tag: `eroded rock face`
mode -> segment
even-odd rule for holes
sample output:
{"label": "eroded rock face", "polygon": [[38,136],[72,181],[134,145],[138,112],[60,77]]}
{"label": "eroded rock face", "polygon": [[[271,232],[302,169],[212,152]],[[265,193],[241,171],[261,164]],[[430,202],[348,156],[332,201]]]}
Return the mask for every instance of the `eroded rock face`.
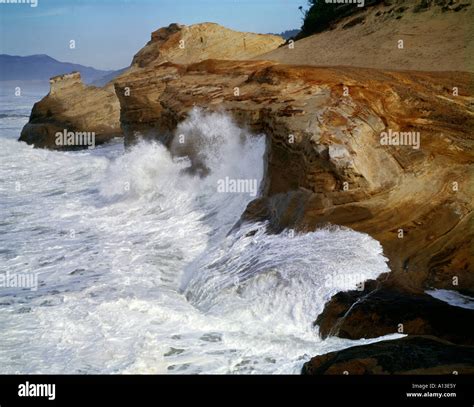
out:
{"label": "eroded rock face", "polygon": [[235,31],[213,23],[202,23],[189,26],[177,24],[172,24],[167,27],[161,28],[152,33],[150,42],[133,57],[132,65],[141,68],[165,62],[172,62],[182,64],[199,62],[206,59],[215,58],[223,60],[240,60],[249,59],[272,50],[285,43],[284,39],[278,36]]}
{"label": "eroded rock face", "polygon": [[54,77],[50,81],[50,93],[34,105],[28,122],[23,129],[19,140],[24,141],[37,147],[55,149],[67,149],[87,148],[87,144],[79,145],[75,143],[65,145],[57,142],[56,134],[61,132],[88,133],[95,133],[95,146],[122,134],[120,126],[120,106],[112,84],[99,88],[84,85],[78,72]]}
{"label": "eroded rock face", "polygon": [[[75,132],[95,132],[97,145],[121,134],[120,105],[115,93],[113,84],[118,78],[101,88],[83,85],[79,73],[73,73],[51,78],[51,92],[34,106],[29,122],[23,129],[20,140],[39,147],[55,149],[81,148],[81,146],[63,146],[55,143],[55,134],[62,131]],[[135,55],[131,66],[123,75],[165,62],[186,63],[198,62],[208,58],[232,59],[248,59],[276,48],[285,41],[279,36],[248,33],[234,31],[213,23],[204,23],[189,26],[174,24],[154,32],[149,43]],[[160,86],[165,86],[166,80]]]}
{"label": "eroded rock face", "polygon": [[461,374],[474,374],[474,347],[456,345],[431,337],[409,336],[401,339],[383,341],[367,345],[358,346],[314,357],[304,365],[302,373],[309,375],[335,375],[348,374],[352,375],[371,374],[416,374],[435,375],[440,374],[444,375]]}
{"label": "eroded rock face", "polygon": [[[395,289],[399,303],[407,310],[434,303],[446,313],[444,321],[427,320],[429,311],[420,316],[418,325],[414,316],[407,327],[415,334],[436,334],[462,342],[465,332],[447,324],[452,306],[427,301],[423,293],[429,287],[473,292],[474,284],[472,241],[474,236],[472,208],[473,151],[472,74],[456,73],[393,72],[351,68],[323,68],[287,66],[265,61],[246,62],[208,60],[200,63],[185,65],[165,63],[125,75],[116,82],[116,90],[121,102],[121,119],[127,145],[142,137],[158,139],[171,146],[177,125],[193,107],[230,112],[239,124],[250,127],[254,132],[267,134],[269,142],[268,172],[265,195],[249,204],[242,220],[266,220],[276,234],[286,228],[309,231],[329,223],[346,226],[369,234],[381,242],[392,272],[379,278],[377,289]],[[404,315],[381,309],[374,322],[370,313],[349,313],[341,331],[332,329],[357,299],[364,298],[370,310],[385,306],[365,292],[355,292],[353,301],[342,301],[342,294],[334,297],[318,320],[322,335],[337,334],[355,339],[369,336],[366,331],[382,334],[394,332]],[[382,142],[383,134],[414,134],[410,145],[388,145]],[[123,96],[125,87],[131,88],[131,96]],[[453,92],[454,83],[459,93]]]}
{"label": "eroded rock face", "polygon": [[[194,106],[230,112],[238,123],[269,135],[270,151],[266,196],[251,203],[244,217],[250,220],[269,220],[276,232],[286,228],[311,230],[328,222],[347,226],[370,234],[382,243],[392,270],[389,278],[408,290],[415,291],[430,287],[469,290],[474,286],[472,267],[472,205],[473,119],[471,107],[472,75],[461,73],[402,73],[349,68],[321,68],[286,66],[264,61],[246,62],[208,60],[197,64],[181,65],[166,63],[122,76],[115,84],[122,108],[121,118],[127,144],[133,143],[137,137],[159,138],[169,143],[177,125]],[[385,132],[419,133],[419,149],[414,145],[382,145],[380,135]],[[453,82],[460,90],[458,97],[452,94]],[[131,96],[124,96],[125,87],[131,89]]]}
{"label": "eroded rock face", "polygon": [[[473,74],[457,72],[399,72],[347,67],[327,68],[282,65],[267,61],[201,60],[205,57],[225,59],[242,51],[244,35],[240,33],[231,36],[238,50],[227,51],[212,41],[219,26],[203,24],[193,28],[173,25],[155,32],[146,47],[135,56],[132,67],[113,82],[120,109],[116,108],[111,85],[100,90],[87,88],[74,76],[53,81],[51,93],[34,107],[29,125],[23,130],[22,139],[40,146],[51,146],[51,132],[66,125],[76,128],[90,127],[92,117],[97,125],[104,123],[106,106],[112,106],[110,128],[117,128],[118,120],[128,146],[142,138],[160,140],[172,148],[178,125],[194,107],[230,113],[238,124],[267,135],[269,147],[267,179],[263,196],[249,204],[242,221],[266,220],[274,233],[287,229],[309,231],[329,223],[347,226],[369,234],[381,242],[392,272],[382,276],[362,292],[341,293],[333,297],[317,320],[322,335],[339,335],[354,339],[396,332],[399,323],[406,323],[405,332],[416,334],[434,334],[463,344],[466,331],[452,325],[450,315],[472,318],[472,314],[427,298],[423,293],[428,288],[454,289],[469,293],[474,291],[473,255],[472,244],[474,233],[472,209],[474,148],[473,135]],[[412,372],[418,367],[381,368],[376,356],[375,362],[360,369],[365,372]],[[201,32],[207,26],[209,42],[201,42]],[[437,320],[431,309],[440,309],[444,317]],[[255,48],[250,40],[245,45],[253,53]],[[400,312],[393,308],[392,301],[405,311]],[[427,369],[438,369],[432,363]],[[376,287],[378,295],[370,295]],[[185,48],[178,48],[182,39]],[[428,311],[416,312],[426,306]]]}

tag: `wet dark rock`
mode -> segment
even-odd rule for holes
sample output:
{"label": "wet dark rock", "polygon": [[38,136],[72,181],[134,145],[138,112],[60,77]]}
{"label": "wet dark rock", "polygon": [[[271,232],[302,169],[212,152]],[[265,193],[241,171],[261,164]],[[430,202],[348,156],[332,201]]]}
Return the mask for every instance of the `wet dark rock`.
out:
{"label": "wet dark rock", "polygon": [[409,336],[401,339],[383,341],[367,345],[358,346],[314,357],[303,366],[302,373],[306,375],[338,375],[347,374],[351,375],[374,374],[438,374],[442,375],[463,374],[474,374],[474,347],[457,345],[431,337]]}
{"label": "wet dark rock", "polygon": [[325,307],[323,313],[319,315],[315,323],[319,325],[320,335],[324,338],[331,336],[353,339],[366,338],[373,338],[394,333],[400,333],[414,335],[431,335],[454,343],[466,345],[474,345],[474,310],[453,306],[425,294],[418,294],[401,291],[395,288],[376,288],[374,283],[369,283],[363,292],[357,291],[342,292],[335,295]]}

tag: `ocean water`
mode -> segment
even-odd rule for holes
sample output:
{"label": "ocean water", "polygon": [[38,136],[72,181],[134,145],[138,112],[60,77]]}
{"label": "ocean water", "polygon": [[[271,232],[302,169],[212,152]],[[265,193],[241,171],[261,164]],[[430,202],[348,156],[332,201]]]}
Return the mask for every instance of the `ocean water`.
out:
{"label": "ocean water", "polygon": [[206,114],[196,109],[177,130],[198,147],[200,160],[209,170],[204,177],[190,170],[191,162],[186,156],[173,157],[162,145],[142,142],[125,152],[120,138],[95,149],[76,152],[55,152],[37,149],[16,141],[34,102],[41,98],[46,90],[26,87],[21,97],[13,97],[12,88],[4,86],[0,98],[0,274],[12,278],[29,275],[34,285],[17,287],[12,284],[0,286],[0,373],[299,373],[304,362],[313,356],[348,347],[400,336],[354,341],[332,338],[322,341],[313,323],[329,298],[338,291],[357,288],[357,283],[389,271],[380,244],[367,235],[344,228],[333,227],[301,235],[286,231],[278,235],[267,234],[265,223],[247,223],[237,227],[240,216],[254,196],[246,192],[218,192],[217,186],[221,179],[254,180],[259,187],[265,172],[265,136],[251,134],[235,125],[225,113]]}

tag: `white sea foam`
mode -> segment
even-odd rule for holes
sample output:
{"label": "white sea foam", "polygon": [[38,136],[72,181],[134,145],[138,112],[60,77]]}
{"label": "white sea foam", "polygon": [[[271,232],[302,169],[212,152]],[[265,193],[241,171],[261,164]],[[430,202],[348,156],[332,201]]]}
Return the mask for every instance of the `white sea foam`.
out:
{"label": "white sea foam", "polygon": [[426,293],[437,299],[447,303],[450,305],[468,309],[474,309],[474,298],[470,297],[471,296],[464,295],[458,292],[453,290],[437,289],[427,290]]}
{"label": "white sea foam", "polygon": [[[198,144],[208,175],[202,176],[187,170],[193,164],[187,157],[173,157],[162,145],[142,142],[125,153],[119,141],[91,151],[61,153],[34,149],[10,138],[0,137],[0,209],[4,216],[0,222],[1,272],[39,272],[39,287],[35,292],[9,288],[0,288],[0,373],[296,373],[311,356],[374,340],[351,341],[334,338],[321,342],[312,323],[330,296],[342,289],[356,288],[356,282],[375,277],[388,270],[380,244],[366,235],[342,228],[333,228],[293,236],[267,234],[265,223],[247,223],[238,228],[234,227],[252,196],[244,193],[217,193],[217,180],[223,178],[263,180],[265,137],[251,135],[239,128],[224,114],[207,115],[195,110],[177,131]],[[327,284],[327,275],[352,275],[351,286],[337,283]]]}

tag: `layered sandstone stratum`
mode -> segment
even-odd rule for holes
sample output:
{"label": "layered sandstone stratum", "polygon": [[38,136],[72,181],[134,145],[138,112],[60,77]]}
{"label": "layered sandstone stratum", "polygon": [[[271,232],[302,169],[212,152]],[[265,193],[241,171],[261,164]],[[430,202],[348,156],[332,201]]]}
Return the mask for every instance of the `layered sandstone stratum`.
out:
{"label": "layered sandstone stratum", "polygon": [[[268,136],[268,169],[265,193],[249,205],[241,220],[267,220],[274,234],[289,229],[307,232],[327,223],[347,226],[369,234],[380,241],[389,260],[391,271],[374,282],[367,282],[363,291],[340,293],[329,302],[321,315],[315,317],[321,336],[334,335],[350,338],[373,337],[396,332],[417,335],[430,335],[462,345],[473,345],[474,310],[459,309],[425,294],[426,289],[448,289],[472,295],[474,291],[473,249],[473,209],[474,117],[473,78],[472,69],[458,60],[451,66],[450,57],[433,51],[450,47],[462,58],[472,48],[472,35],[462,36],[442,28],[431,33],[437,39],[428,51],[411,39],[404,42],[404,55],[419,55],[424,71],[398,71],[415,67],[409,60],[400,58],[399,31],[381,28],[384,38],[392,37],[382,48],[389,64],[382,69],[287,65],[272,61],[250,59],[260,52],[277,47],[283,41],[275,37],[235,33],[212,23],[187,27],[174,25],[155,31],[151,40],[134,58],[131,68],[103,89],[84,87],[76,75],[54,81],[50,94],[35,105],[29,122],[20,138],[38,146],[51,146],[48,136],[53,129],[64,125],[91,131],[108,122],[108,130],[120,128],[128,146],[140,138],[159,139],[173,149],[177,126],[195,106],[209,111],[226,110],[241,125]],[[341,21],[336,29],[295,42],[293,50],[287,45],[269,55],[287,63],[299,60],[301,53],[314,56],[326,52],[323,65],[351,64],[351,60],[335,58],[322,36],[347,39],[344,33],[354,32],[353,41],[346,47],[356,47],[369,65],[377,65],[358,30],[370,30],[379,9],[367,9],[366,23],[350,24],[353,16]],[[439,12],[449,21],[459,20],[462,31],[469,31],[464,21],[472,12],[472,5],[440,11],[434,7],[417,14],[417,18]],[[330,363],[355,357],[347,352],[338,357],[333,355],[307,365],[305,373],[326,372]],[[394,11],[391,19],[380,13],[382,27],[412,18],[412,5],[406,11]],[[361,350],[360,355],[394,351],[407,347],[395,343]],[[353,372],[400,372],[394,367],[376,367],[370,366]],[[421,21],[405,34],[423,38],[425,28]],[[443,342],[429,343],[444,356]],[[451,367],[434,366],[434,371],[447,373]],[[416,372],[416,365],[399,367]],[[399,136],[387,140],[386,134]]]}
{"label": "layered sandstone stratum", "polygon": [[159,29],[152,33],[150,41],[133,57],[132,66],[145,67],[165,62],[172,62],[182,64],[197,62],[207,59],[214,58],[225,60],[243,60],[252,58],[277,48],[285,42],[280,36],[235,31],[213,23],[202,23],[189,26],[174,24]]}

